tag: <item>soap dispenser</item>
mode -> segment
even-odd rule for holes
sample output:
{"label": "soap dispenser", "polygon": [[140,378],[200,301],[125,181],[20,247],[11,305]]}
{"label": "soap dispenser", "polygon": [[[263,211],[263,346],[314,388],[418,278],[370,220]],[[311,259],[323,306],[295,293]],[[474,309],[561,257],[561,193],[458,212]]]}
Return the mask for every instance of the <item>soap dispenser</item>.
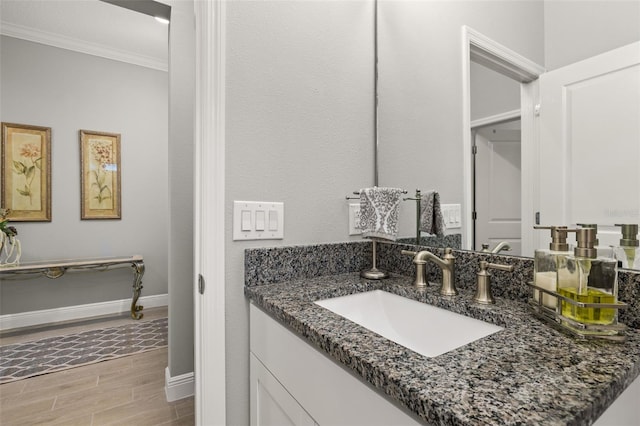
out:
{"label": "soap dispenser", "polygon": [[[557,292],[558,269],[565,270],[567,258],[572,255],[567,239],[567,226],[534,226],[534,229],[549,229],[551,232],[551,242],[548,249],[537,249],[534,253],[534,285],[549,291]],[[542,296],[542,303],[546,308],[556,309],[557,305],[557,298],[545,293]],[[533,302],[539,303],[540,293],[537,289],[533,291]]]}
{"label": "soap dispenser", "polygon": [[[591,304],[615,304],[617,300],[617,263],[614,258],[598,257],[595,244],[597,234],[593,227],[567,230],[576,233],[577,245],[574,251],[574,255],[567,258],[567,262],[558,271],[558,294],[576,302]],[[581,307],[565,301],[561,301],[561,316],[585,324],[611,325],[617,322],[617,308]]]}
{"label": "soap dispenser", "polygon": [[[597,237],[594,244],[594,248],[596,249],[598,257],[605,257],[614,258],[614,253],[612,246],[601,246]],[[597,224],[578,223],[577,226],[584,228],[591,228],[595,229],[597,236],[598,226]]]}
{"label": "soap dispenser", "polygon": [[617,224],[614,226],[620,226],[622,233],[622,239],[620,239],[620,246],[615,248],[615,258],[621,262],[621,268],[640,269],[640,259],[639,240],[637,239],[638,229],[638,224]]}

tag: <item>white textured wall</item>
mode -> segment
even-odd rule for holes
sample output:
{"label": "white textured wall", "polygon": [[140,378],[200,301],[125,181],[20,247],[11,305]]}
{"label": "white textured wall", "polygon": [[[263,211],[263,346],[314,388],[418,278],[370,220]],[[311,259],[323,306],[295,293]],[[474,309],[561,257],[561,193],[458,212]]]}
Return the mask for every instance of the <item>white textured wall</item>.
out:
{"label": "white textured wall", "polygon": [[[248,351],[248,305],[243,293],[243,251],[248,247],[301,244],[349,240],[346,195],[359,188],[373,184],[373,10],[371,1],[242,1],[227,3],[227,108],[226,149],[227,237],[226,252],[227,374],[227,424],[249,424]],[[232,242],[232,200],[283,201],[285,208],[284,241]]]}
{"label": "white textured wall", "polygon": [[[83,257],[116,256],[139,254],[144,255],[146,267],[143,295],[167,294],[167,237],[168,233],[167,168],[167,116],[168,112],[167,73],[3,36],[1,40],[0,120],[4,121],[52,127],[52,222],[15,223],[23,249],[23,261]],[[3,281],[0,286],[2,314],[6,314],[127,298],[131,297],[132,271],[128,268],[105,273],[75,273],[56,280],[42,278],[18,281]],[[78,129],[121,133],[122,189],[122,220],[80,220],[80,161]]]}
{"label": "white textured wall", "polygon": [[622,46],[640,40],[640,0],[592,0],[572,1],[544,0],[545,14],[545,67],[550,71],[558,68]]}
{"label": "white textured wall", "polygon": [[[411,192],[417,188],[439,190],[442,203],[462,203],[462,139],[464,130],[462,124],[462,26],[467,25],[539,64],[543,62],[543,1],[429,1],[380,1],[379,48],[379,93],[380,185],[403,187]],[[403,208],[400,219],[402,235],[411,235],[415,225],[415,209]]]}

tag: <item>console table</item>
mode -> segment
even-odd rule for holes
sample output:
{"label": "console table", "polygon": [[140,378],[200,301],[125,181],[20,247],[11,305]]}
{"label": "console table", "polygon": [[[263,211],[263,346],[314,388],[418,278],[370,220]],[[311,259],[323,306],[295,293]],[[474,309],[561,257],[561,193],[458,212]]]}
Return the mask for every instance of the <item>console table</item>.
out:
{"label": "console table", "polygon": [[60,278],[68,270],[106,270],[115,267],[120,267],[124,265],[130,265],[133,269],[134,274],[133,287],[133,295],[131,307],[131,318],[138,320],[143,317],[142,306],[136,305],[142,290],[142,279],[145,269],[143,257],[139,255],[125,257],[114,257],[44,261],[23,262],[19,264],[15,265],[0,266],[0,278],[4,278],[4,276],[17,276],[29,274],[40,274],[52,279]]}

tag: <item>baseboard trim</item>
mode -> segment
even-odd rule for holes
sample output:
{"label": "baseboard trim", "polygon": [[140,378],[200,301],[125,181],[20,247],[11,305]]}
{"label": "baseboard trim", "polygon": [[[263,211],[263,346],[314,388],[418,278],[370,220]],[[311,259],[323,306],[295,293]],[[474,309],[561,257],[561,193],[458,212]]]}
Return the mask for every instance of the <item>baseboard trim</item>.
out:
{"label": "baseboard trim", "polygon": [[175,377],[171,377],[169,367],[166,367],[165,372],[165,388],[166,398],[168,402],[179,400],[194,395],[195,384],[193,372],[186,373]]}
{"label": "baseboard trim", "polygon": [[[120,300],[95,303],[20,313],[12,314],[0,315],[0,331],[17,328],[75,320],[110,314],[115,314],[130,311],[132,299],[122,299]],[[164,306],[168,306],[168,294],[144,296],[139,298],[138,304],[148,308]]]}

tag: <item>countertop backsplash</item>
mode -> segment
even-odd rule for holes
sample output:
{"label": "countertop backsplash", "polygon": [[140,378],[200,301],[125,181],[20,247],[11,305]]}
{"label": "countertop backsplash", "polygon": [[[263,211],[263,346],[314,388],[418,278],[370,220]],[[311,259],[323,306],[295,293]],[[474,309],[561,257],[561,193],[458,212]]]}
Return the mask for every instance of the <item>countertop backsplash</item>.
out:
{"label": "countertop backsplash", "polygon": [[[249,287],[298,279],[357,272],[372,267],[372,245],[370,241],[351,242],[247,249],[245,253],[245,286]],[[453,250],[456,261],[456,287],[465,290],[474,290],[476,285],[476,276],[480,260],[515,266],[514,272],[491,271],[493,296],[524,302],[530,297],[531,291],[526,283],[533,278],[533,259],[508,255],[484,253],[462,250]],[[631,327],[640,329],[640,272],[628,270],[620,270],[618,275],[619,287],[619,300],[629,305],[627,309],[620,310],[619,321]],[[377,267],[388,272],[406,276],[409,281],[413,279],[415,271],[411,256],[401,254],[402,250],[416,251],[416,245],[379,242],[377,246],[378,257]],[[441,282],[441,270],[434,263],[428,262],[426,266],[429,282]],[[419,247],[430,251],[440,257],[444,254],[444,248]]]}

